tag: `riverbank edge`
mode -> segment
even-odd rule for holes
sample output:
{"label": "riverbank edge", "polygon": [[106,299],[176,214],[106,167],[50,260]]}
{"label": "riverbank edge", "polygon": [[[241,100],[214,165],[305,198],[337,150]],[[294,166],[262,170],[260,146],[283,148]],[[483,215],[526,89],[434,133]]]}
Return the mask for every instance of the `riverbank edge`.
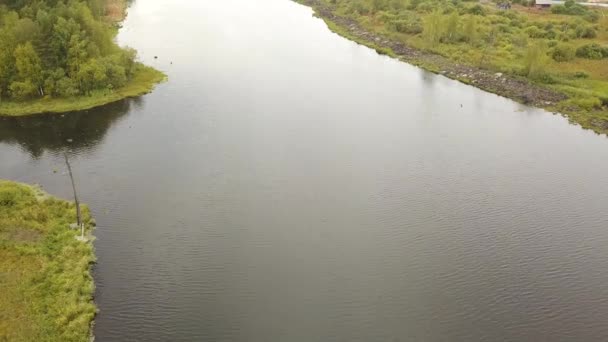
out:
{"label": "riverbank edge", "polygon": [[27,116],[51,113],[63,113],[86,110],[116,102],[129,98],[138,97],[152,92],[157,85],[167,80],[167,75],[162,72],[138,62],[137,69],[133,77],[128,84],[121,88],[111,92],[95,93],[90,96],[82,96],[71,98],[49,98],[23,102],[4,102],[0,103],[0,117],[8,117]]}
{"label": "riverbank edge", "polygon": [[374,49],[377,53],[382,54],[429,71],[477,88],[515,101],[527,105],[543,109],[554,114],[566,117],[570,123],[578,125],[585,129],[589,129],[598,134],[608,135],[608,119],[604,118],[608,115],[604,110],[593,114],[567,105],[568,95],[536,83],[528,79],[477,67],[458,63],[440,55],[419,49],[365,29],[355,20],[337,15],[330,7],[317,0],[291,0],[297,3],[312,8],[316,16],[323,20],[331,31],[354,42]]}
{"label": "riverbank edge", "polygon": [[[57,225],[55,221],[59,217],[45,217],[45,214],[41,214],[46,220],[52,222],[45,225],[50,229],[45,234],[56,234],[59,229],[61,234],[53,237],[50,243],[43,239],[38,243],[45,244],[44,248],[52,248],[46,244],[52,243],[55,250],[60,246],[58,256],[50,258],[47,268],[61,271],[60,275],[51,272],[52,277],[45,277],[47,270],[43,269],[36,270],[39,283],[32,279],[28,280],[28,284],[22,284],[33,297],[27,300],[31,310],[37,304],[46,310],[37,313],[42,317],[33,317],[40,319],[46,319],[65,320],[65,317],[52,317],[52,313],[66,315],[72,318],[67,330],[69,335],[73,336],[74,324],[80,324],[82,330],[86,330],[86,334],[89,341],[94,341],[93,328],[98,309],[94,299],[95,287],[93,276],[93,267],[96,262],[93,231],[96,225],[95,220],[91,217],[89,208],[81,203],[82,219],[85,229],[85,240],[79,239],[79,231],[70,229],[67,225]],[[30,192],[34,197],[36,203],[43,206],[47,200],[62,206],[65,213],[69,211],[75,222],[76,214],[75,203],[52,195],[43,190],[41,186],[13,181],[0,178],[0,191],[2,186],[7,186]],[[85,301],[77,303],[61,301],[58,294],[65,295],[70,291],[85,297]],[[30,255],[35,250],[35,246],[24,247],[19,253],[26,256]],[[52,308],[44,307],[50,303],[39,303],[41,300],[57,299],[57,303]],[[44,296],[42,289],[47,289],[51,286],[57,293],[52,292]],[[28,213],[28,216],[36,217],[35,213]],[[73,246],[86,247],[79,250]],[[43,329],[43,334],[47,334],[48,330]],[[11,248],[2,244],[1,248]],[[70,278],[76,274],[78,279]],[[51,321],[55,324],[60,324],[56,321]],[[59,263],[62,259],[65,263]],[[77,269],[79,265],[83,269]],[[39,306],[34,310],[40,310]]]}

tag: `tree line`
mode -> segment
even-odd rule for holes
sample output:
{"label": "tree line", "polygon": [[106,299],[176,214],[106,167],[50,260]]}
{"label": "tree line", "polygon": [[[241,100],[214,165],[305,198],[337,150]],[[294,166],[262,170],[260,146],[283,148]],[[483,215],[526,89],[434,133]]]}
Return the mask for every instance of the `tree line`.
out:
{"label": "tree line", "polygon": [[110,91],[124,86],[133,75],[136,68],[136,52],[132,49],[119,47],[113,40],[117,29],[103,19],[105,12],[105,0],[4,0],[0,8],[0,100],[25,100],[46,97],[69,97],[89,95],[97,91]]}

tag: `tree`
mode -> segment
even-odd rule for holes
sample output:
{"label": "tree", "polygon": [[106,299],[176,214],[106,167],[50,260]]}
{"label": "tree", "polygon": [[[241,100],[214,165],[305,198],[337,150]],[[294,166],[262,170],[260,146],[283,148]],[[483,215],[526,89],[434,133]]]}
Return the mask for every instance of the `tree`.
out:
{"label": "tree", "polygon": [[68,44],[67,55],[67,59],[66,61],[68,73],[70,76],[77,75],[79,71],[81,66],[86,62],[88,58],[87,47],[87,41],[82,39],[79,34],[72,35]]}
{"label": "tree", "polygon": [[[32,44],[29,42],[16,47],[14,54],[18,80],[14,87],[20,95],[22,97],[32,95],[31,90],[34,89],[34,95],[37,90],[40,96],[44,96],[44,92],[42,86],[43,81],[42,72],[42,66],[41,61]],[[15,92],[15,90],[11,89],[11,91]]]}
{"label": "tree", "polygon": [[[116,30],[105,22],[102,18],[105,12],[105,0],[0,0],[0,101],[7,99],[25,99],[38,96],[70,97],[92,93],[97,90],[117,89],[127,84],[137,69],[135,50],[120,48],[114,41]],[[375,2],[382,7],[388,7],[388,0],[379,0]]]}
{"label": "tree", "polygon": [[474,44],[477,42],[478,38],[478,29],[477,20],[475,16],[469,16],[465,22],[464,25],[462,35],[463,35],[463,39],[469,43],[470,44]]}
{"label": "tree", "polygon": [[544,42],[540,41],[529,45],[526,51],[524,58],[524,71],[527,76],[533,78],[537,78],[541,76],[545,73],[545,66],[548,60],[547,55],[547,48]]}
{"label": "tree", "polygon": [[107,71],[105,67],[102,62],[96,59],[92,59],[85,63],[86,64],[81,65],[76,77],[80,91],[84,94],[89,94],[92,90],[103,88],[107,86]]}
{"label": "tree", "polygon": [[80,25],[71,18],[67,21],[65,18],[59,17],[53,28],[53,31],[51,37],[51,46],[53,50],[53,56],[55,60],[54,64],[59,67],[65,68],[67,69],[68,52],[72,36],[80,34]]}
{"label": "tree", "polygon": [[434,46],[439,43],[444,34],[443,21],[443,17],[439,11],[434,11],[424,19],[423,28],[423,35],[424,39],[430,46]]}
{"label": "tree", "polygon": [[452,12],[448,17],[446,21],[445,37],[444,38],[445,41],[451,43],[456,42],[458,39],[459,17],[458,13],[456,12]]}
{"label": "tree", "polygon": [[14,77],[15,71],[15,63],[13,54],[14,50],[14,41],[13,37],[3,30],[0,30],[0,46],[2,47],[0,50],[0,102],[8,91],[8,88]]}

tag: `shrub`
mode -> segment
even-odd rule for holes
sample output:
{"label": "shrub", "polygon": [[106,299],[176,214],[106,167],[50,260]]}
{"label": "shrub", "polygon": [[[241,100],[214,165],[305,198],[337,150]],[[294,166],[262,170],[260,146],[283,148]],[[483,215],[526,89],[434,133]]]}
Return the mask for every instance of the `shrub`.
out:
{"label": "shrub", "polygon": [[583,79],[585,79],[589,77],[589,74],[583,71],[576,71],[573,76],[576,78]]}
{"label": "shrub", "polygon": [[583,16],[585,20],[595,23],[596,22],[600,19],[600,15],[596,12],[594,11],[590,11]]}
{"label": "shrub", "polygon": [[36,96],[38,92],[38,89],[31,81],[27,80],[28,81],[18,82],[18,81],[11,83],[9,88],[13,97],[19,100],[24,100]]}
{"label": "shrub", "polygon": [[576,56],[579,57],[589,59],[599,59],[608,58],[608,47],[604,47],[599,45],[600,44],[592,43],[579,47],[576,51]]}
{"label": "shrub", "polygon": [[15,205],[17,202],[18,194],[16,190],[7,188],[5,189],[0,188],[0,206],[4,206],[6,207]]}
{"label": "shrub", "polygon": [[539,79],[545,74],[545,69],[547,56],[546,54],[547,48],[543,42],[536,42],[536,43],[529,45],[526,51],[524,58],[524,74],[529,77]]}
{"label": "shrub", "polygon": [[529,26],[524,29],[524,32],[531,38],[544,38],[546,34],[546,31],[542,30],[539,28],[535,26]]}
{"label": "shrub", "polygon": [[411,12],[405,12],[400,14],[398,18],[390,22],[389,26],[391,30],[402,33],[413,34],[417,34],[423,32],[422,24],[418,16]]}
{"label": "shrub", "polygon": [[481,5],[477,4],[468,9],[468,13],[470,14],[484,16],[486,13],[486,11]]}
{"label": "shrub", "polygon": [[58,95],[64,97],[72,97],[77,95],[80,93],[78,87],[77,83],[73,80],[67,77],[65,77],[57,81],[55,90]]}
{"label": "shrub", "polygon": [[561,43],[563,44],[559,44],[553,48],[551,55],[554,60],[558,62],[564,62],[569,61],[574,59],[576,55],[576,49],[572,46],[568,44],[565,44]]}
{"label": "shrub", "polygon": [[601,108],[602,104],[602,102],[599,98],[593,97],[587,97],[583,98],[576,98],[571,100],[571,104],[572,103],[581,109],[588,111],[592,111],[592,110]]}
{"label": "shrub", "polygon": [[366,3],[359,1],[355,2],[354,1],[353,8],[359,15],[366,15],[370,13],[372,11],[371,10],[370,6]]}
{"label": "shrub", "polygon": [[499,31],[502,33],[506,33],[508,34],[513,32],[513,28],[511,26],[504,24],[500,24],[497,26]]}
{"label": "shrub", "polygon": [[588,14],[588,9],[572,0],[567,0],[564,5],[556,5],[551,7],[551,12],[556,14],[573,15],[578,15],[582,16]]}
{"label": "shrub", "polygon": [[433,12],[436,8],[432,3],[427,2],[423,2],[416,7],[416,10],[420,12],[427,13]]}
{"label": "shrub", "polygon": [[598,35],[595,28],[589,25],[577,25],[574,29],[575,38],[594,38]]}

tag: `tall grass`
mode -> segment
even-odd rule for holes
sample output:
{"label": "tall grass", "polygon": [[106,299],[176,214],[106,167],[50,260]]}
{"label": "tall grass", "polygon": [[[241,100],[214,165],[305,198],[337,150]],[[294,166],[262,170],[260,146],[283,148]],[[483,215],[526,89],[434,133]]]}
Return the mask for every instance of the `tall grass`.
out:
{"label": "tall grass", "polygon": [[[94,285],[91,273],[91,266],[95,259],[92,245],[75,240],[79,232],[69,229],[70,224],[76,222],[75,207],[73,203],[53,198],[36,188],[21,184],[0,180],[0,341],[22,342],[37,341],[89,341],[91,334],[91,323],[96,313],[96,308],[93,302]],[[92,230],[92,221],[87,206],[82,209],[87,233]]]}

